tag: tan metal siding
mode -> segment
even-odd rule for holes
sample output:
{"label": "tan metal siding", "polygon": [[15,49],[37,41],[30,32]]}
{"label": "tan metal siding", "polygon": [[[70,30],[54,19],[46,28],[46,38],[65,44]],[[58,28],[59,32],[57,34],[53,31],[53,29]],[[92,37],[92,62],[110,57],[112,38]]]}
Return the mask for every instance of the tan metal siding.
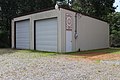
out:
{"label": "tan metal siding", "polygon": [[80,48],[81,50],[85,50],[98,49],[105,48],[109,48],[109,25],[105,22],[92,18],[87,16],[81,15],[81,18],[78,18],[78,32],[79,30],[78,34],[79,36],[77,42],[77,46],[78,50]]}
{"label": "tan metal siding", "polygon": [[63,35],[61,41],[62,39],[62,47],[61,47],[63,52],[65,52],[66,43],[65,40],[66,42],[65,29],[65,15],[66,13],[70,13],[73,17],[73,24],[72,37],[73,35],[72,40],[72,49],[73,47],[72,51],[79,51],[77,50],[81,49],[81,51],[86,50],[98,49],[105,48],[109,48],[109,26],[106,22],[96,19],[77,13],[77,28],[78,38],[76,39],[74,38],[75,30],[75,15],[76,13],[65,9],[61,9],[61,23],[62,31],[61,35]]}

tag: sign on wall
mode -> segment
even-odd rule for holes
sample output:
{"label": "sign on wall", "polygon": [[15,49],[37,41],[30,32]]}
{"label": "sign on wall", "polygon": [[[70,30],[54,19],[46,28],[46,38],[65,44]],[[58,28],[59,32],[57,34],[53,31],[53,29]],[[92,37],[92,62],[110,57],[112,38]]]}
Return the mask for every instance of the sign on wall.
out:
{"label": "sign on wall", "polygon": [[72,24],[73,26],[72,15],[67,13],[66,12],[65,19],[66,30],[72,31]]}

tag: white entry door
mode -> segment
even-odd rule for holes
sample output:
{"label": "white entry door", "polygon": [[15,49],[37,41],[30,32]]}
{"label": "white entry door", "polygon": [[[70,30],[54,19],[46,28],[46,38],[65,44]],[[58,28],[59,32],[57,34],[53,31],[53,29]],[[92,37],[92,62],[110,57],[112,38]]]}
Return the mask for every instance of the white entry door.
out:
{"label": "white entry door", "polygon": [[66,52],[71,52],[72,50],[72,31],[68,31],[70,30],[66,31]]}
{"label": "white entry door", "polygon": [[16,22],[16,48],[19,49],[29,49],[30,41],[29,37],[29,33],[30,21],[28,20],[24,20],[26,21],[22,21]]}
{"label": "white entry door", "polygon": [[57,52],[57,18],[51,18],[53,19],[48,19],[36,21],[36,50],[45,51]]}

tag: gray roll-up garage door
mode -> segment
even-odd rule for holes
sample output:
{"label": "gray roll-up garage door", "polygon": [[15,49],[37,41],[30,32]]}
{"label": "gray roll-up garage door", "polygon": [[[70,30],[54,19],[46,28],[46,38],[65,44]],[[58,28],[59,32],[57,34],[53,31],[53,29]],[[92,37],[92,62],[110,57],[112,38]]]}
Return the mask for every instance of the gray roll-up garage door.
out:
{"label": "gray roll-up garage door", "polygon": [[29,39],[29,33],[30,21],[28,20],[24,20],[26,21],[22,21],[16,22],[16,48],[21,49],[29,49],[30,40]]}
{"label": "gray roll-up garage door", "polygon": [[51,18],[53,19],[48,19],[36,21],[36,50],[47,51],[57,52],[57,18]]}

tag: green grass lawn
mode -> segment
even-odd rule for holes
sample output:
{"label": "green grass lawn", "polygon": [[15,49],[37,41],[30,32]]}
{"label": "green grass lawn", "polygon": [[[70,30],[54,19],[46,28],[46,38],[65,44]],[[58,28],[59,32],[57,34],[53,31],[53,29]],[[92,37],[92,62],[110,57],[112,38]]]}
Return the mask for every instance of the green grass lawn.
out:
{"label": "green grass lawn", "polygon": [[10,56],[11,58],[11,56],[21,58],[34,58],[45,57],[59,55],[67,55],[72,54],[70,55],[75,54],[83,54],[96,53],[105,53],[116,54],[120,54],[120,48],[111,48],[109,49],[97,50],[93,50],[78,52],[64,53],[63,54],[51,52],[44,52],[32,50],[21,50],[7,49],[0,49],[0,55],[4,55],[9,54],[6,56]]}
{"label": "green grass lawn", "polygon": [[91,52],[96,53],[107,53],[116,54],[120,54],[120,48],[108,48],[110,49],[106,49],[96,50],[91,50],[78,52],[72,53],[70,54],[79,54],[77,53],[81,54],[85,54],[84,53],[86,54],[89,53],[93,53]]}
{"label": "green grass lawn", "polygon": [[[21,58],[34,58],[45,57],[57,55],[57,53],[51,52],[44,52],[32,50],[22,50],[8,49],[0,49],[0,55],[4,55],[2,56],[6,55],[10,57]],[[17,55],[16,56],[16,54],[17,54]]]}
{"label": "green grass lawn", "polygon": [[24,55],[24,57],[37,58],[41,57],[45,57],[57,55],[57,53],[53,52],[45,52],[32,50],[17,50],[17,53],[21,53],[19,54]]}
{"label": "green grass lawn", "polygon": [[103,53],[116,54],[120,54],[120,48],[111,48],[109,49],[95,50],[91,50],[78,52],[64,53],[63,54],[51,52],[44,52],[32,50],[17,50],[17,53],[21,54],[21,56],[24,55],[24,57],[29,57],[34,58],[45,57],[59,55],[69,55],[70,53],[70,55],[74,54],[72,55],[77,54],[83,54],[96,53]]}

